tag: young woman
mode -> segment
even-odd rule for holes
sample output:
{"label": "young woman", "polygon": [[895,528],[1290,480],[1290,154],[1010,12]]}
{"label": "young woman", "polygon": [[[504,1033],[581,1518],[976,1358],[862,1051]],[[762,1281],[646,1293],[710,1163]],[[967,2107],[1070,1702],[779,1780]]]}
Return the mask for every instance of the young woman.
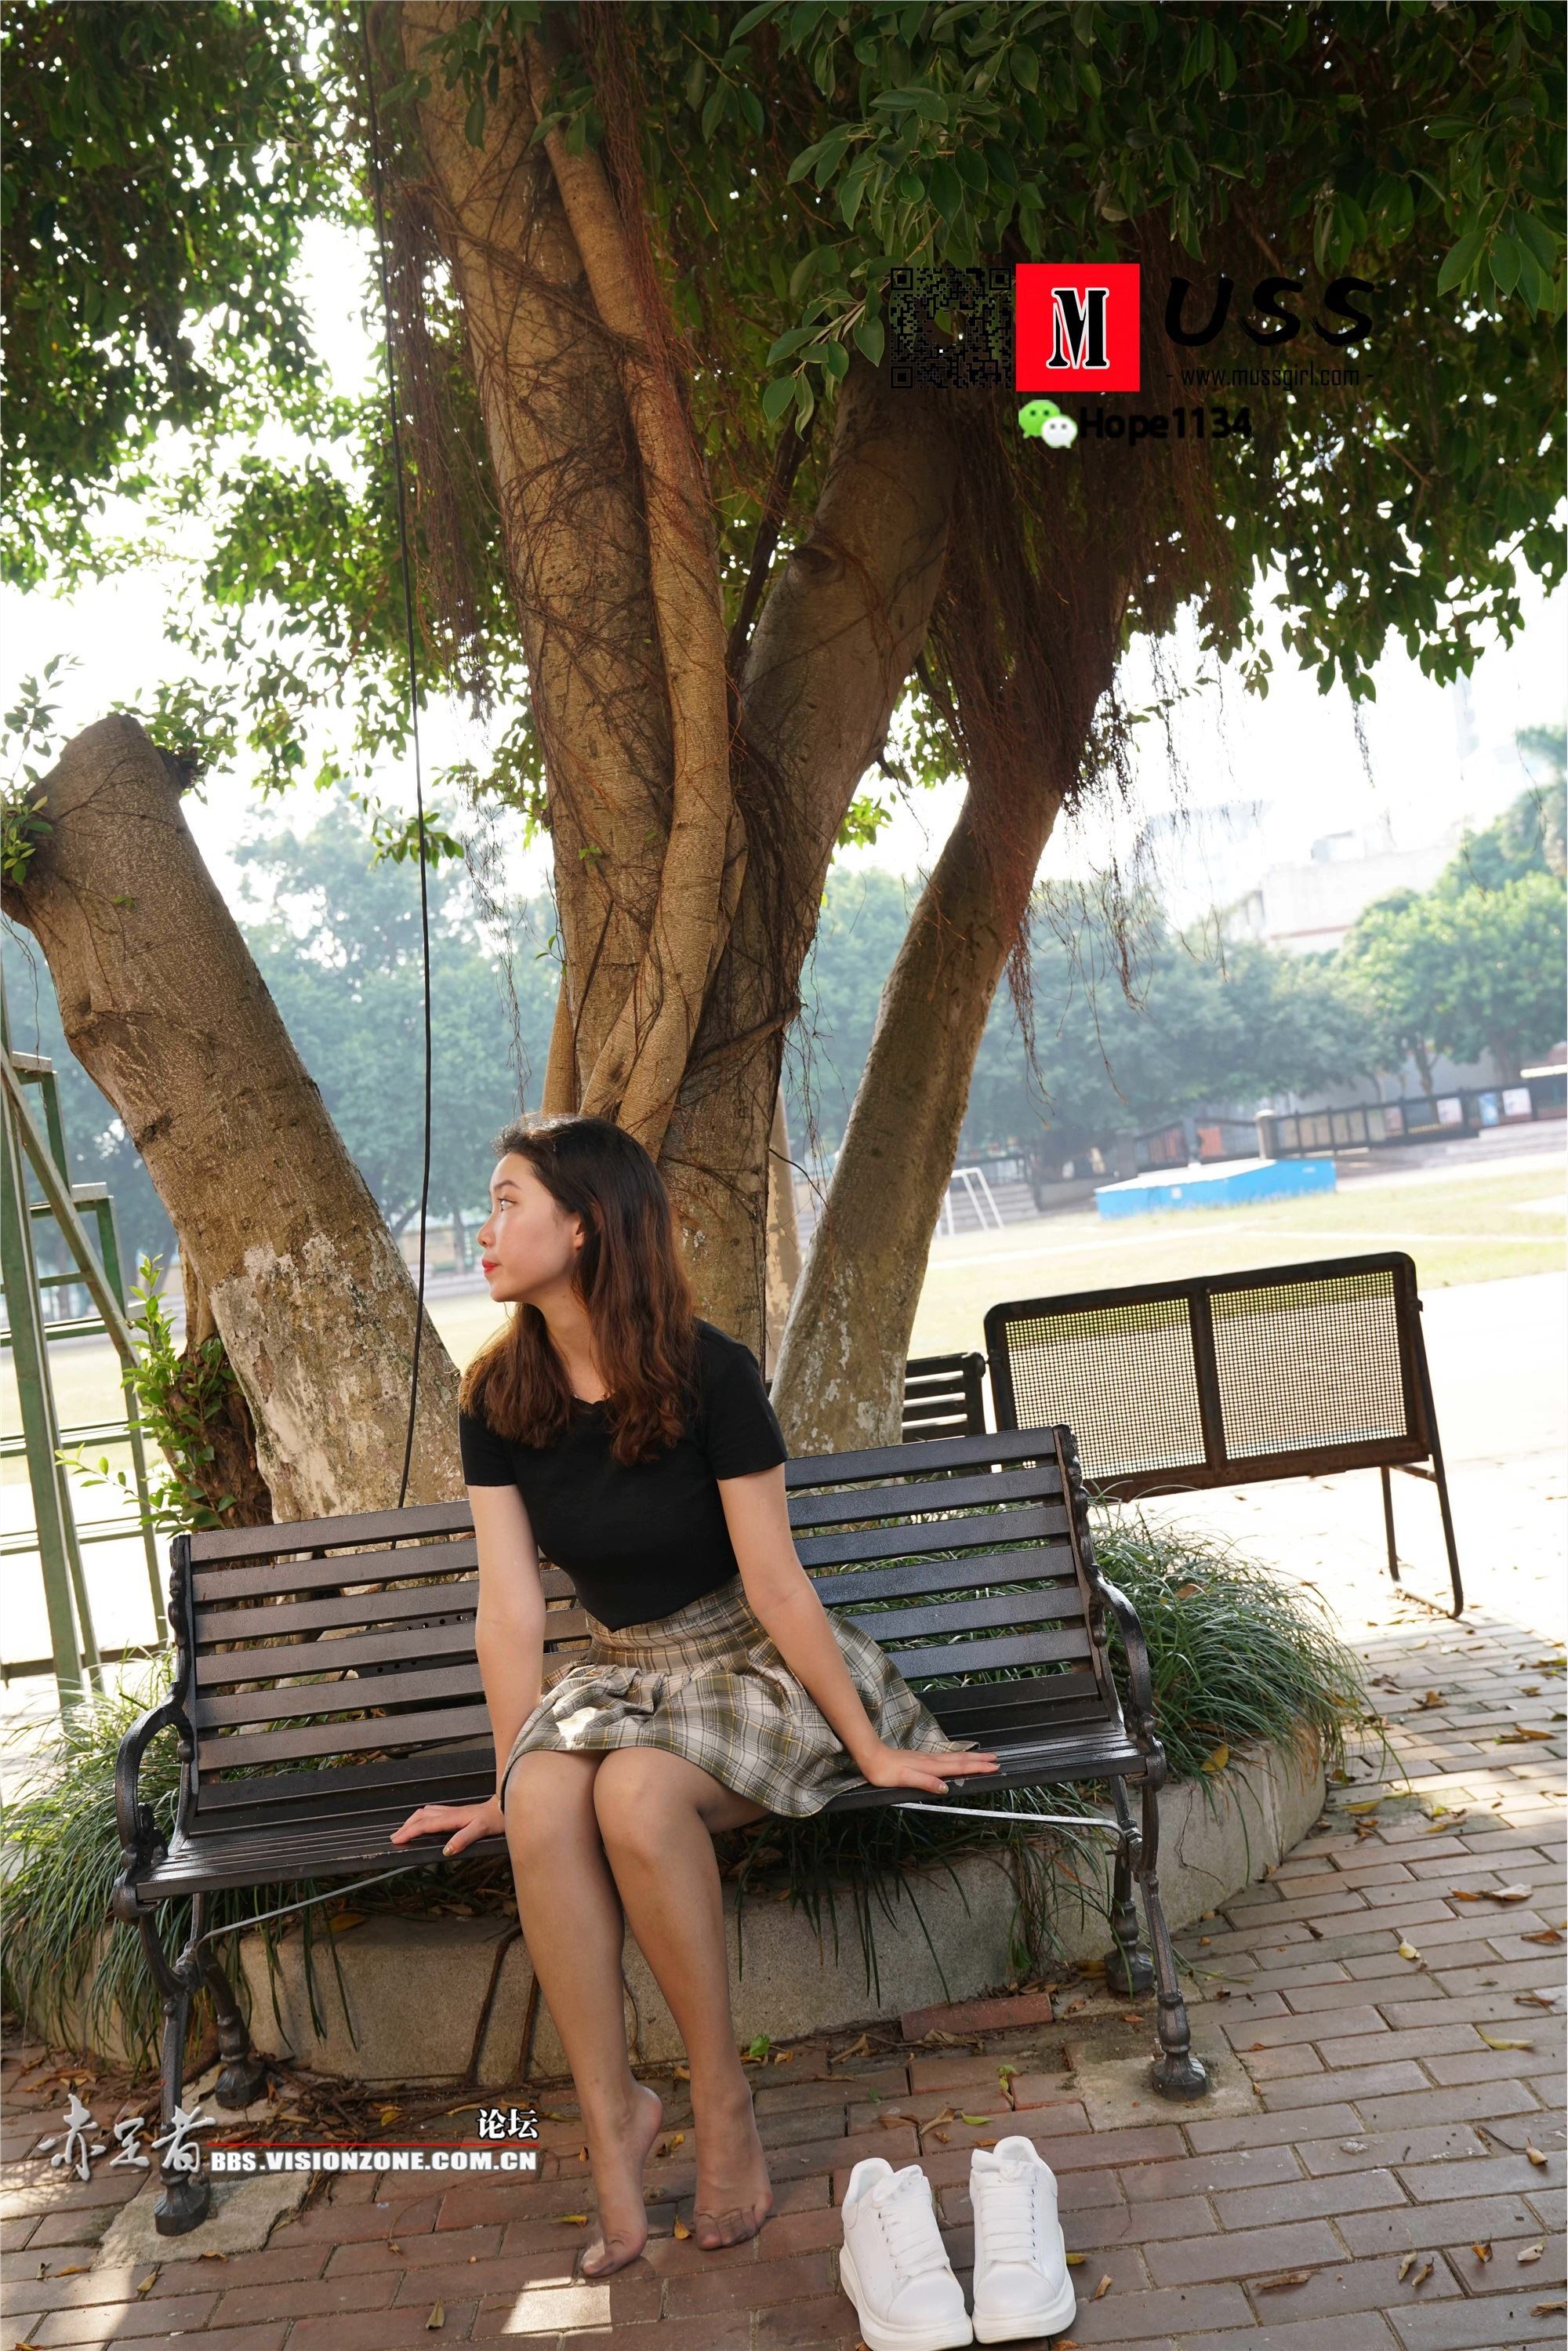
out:
{"label": "young woman", "polygon": [[[459,1437],[478,1545],[476,1647],[499,1766],[497,1794],[481,1804],[421,1806],[391,1841],[444,1834],[448,1855],[487,1834],[507,1834],[527,1949],[573,2073],[595,2186],[601,2238],[584,2255],[582,2274],[603,2278],[639,2258],[648,2236],[641,2173],[664,2117],[659,2095],[630,2072],[621,1957],[628,1920],[686,2043],[696,2145],[695,2242],[714,2250],[756,2234],[772,2205],[731,2013],[721,1888],[711,1834],[777,1813],[803,1817],[860,1782],[941,1793],[950,1775],[995,1771],[998,1759],[951,1741],[873,1639],[825,1612],[796,1556],[787,1512],[781,1433],[750,1350],[695,1314],[669,1199],[653,1161],[637,1142],[603,1119],[567,1115],[514,1126],[497,1139],[491,1213],[478,1238],[491,1295],[513,1311],[463,1374]],[[572,1578],[592,1639],[545,1684],[540,1552]]]}

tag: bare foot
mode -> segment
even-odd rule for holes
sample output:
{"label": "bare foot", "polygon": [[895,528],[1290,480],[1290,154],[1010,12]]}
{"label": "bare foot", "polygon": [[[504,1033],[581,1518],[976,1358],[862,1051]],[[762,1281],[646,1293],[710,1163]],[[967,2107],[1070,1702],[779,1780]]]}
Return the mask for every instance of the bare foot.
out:
{"label": "bare foot", "polygon": [[705,2100],[696,2120],[697,2179],[692,2216],[695,2241],[706,2251],[741,2242],[757,2234],[772,2208],[773,2199],[764,2152],[758,2136],[748,2085],[742,2084],[739,2099]]}
{"label": "bare foot", "polygon": [[663,2123],[663,2103],[650,2085],[637,2085],[632,2112],[621,2127],[599,2143],[591,2129],[588,2136],[601,2236],[584,2253],[580,2266],[582,2276],[596,2280],[612,2274],[641,2258],[649,2233],[642,2182],[644,2161]]}

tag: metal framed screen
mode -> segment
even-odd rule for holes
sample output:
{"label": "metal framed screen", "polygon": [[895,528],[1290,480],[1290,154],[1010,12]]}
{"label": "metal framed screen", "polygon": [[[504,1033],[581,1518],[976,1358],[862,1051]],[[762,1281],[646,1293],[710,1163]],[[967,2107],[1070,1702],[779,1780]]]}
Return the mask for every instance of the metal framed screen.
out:
{"label": "metal framed screen", "polygon": [[1390,1573],[1398,1573],[1387,1470],[1397,1466],[1437,1482],[1457,1614],[1463,1602],[1411,1258],[1394,1252],[997,1304],[984,1319],[998,1428],[1027,1428],[1065,1423],[1075,1428],[1085,1480],[1106,1500],[1372,1467],[1383,1471]]}
{"label": "metal framed screen", "polygon": [[1418,1303],[1411,1259],[1397,1253],[995,1305],[985,1323],[998,1424],[1005,1426],[1073,1426],[1086,1478],[1109,1497],[1419,1460],[1430,1454],[1413,1335]]}

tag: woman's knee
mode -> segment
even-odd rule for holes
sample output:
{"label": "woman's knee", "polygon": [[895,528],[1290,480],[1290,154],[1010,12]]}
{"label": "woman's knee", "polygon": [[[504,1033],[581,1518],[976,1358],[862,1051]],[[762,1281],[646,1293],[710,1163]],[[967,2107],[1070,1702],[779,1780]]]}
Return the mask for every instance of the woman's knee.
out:
{"label": "woman's knee", "polygon": [[506,1833],[512,1851],[536,1854],[600,1837],[593,1792],[596,1771],[604,1759],[601,1755],[567,1755],[555,1750],[533,1750],[517,1757],[507,1774],[503,1810]]}
{"label": "woman's knee", "polygon": [[600,1832],[607,1849],[656,1851],[666,1846],[671,1815],[696,1810],[692,1779],[704,1777],[681,1759],[659,1750],[630,1748],[610,1751],[603,1758],[592,1785],[591,1797]]}

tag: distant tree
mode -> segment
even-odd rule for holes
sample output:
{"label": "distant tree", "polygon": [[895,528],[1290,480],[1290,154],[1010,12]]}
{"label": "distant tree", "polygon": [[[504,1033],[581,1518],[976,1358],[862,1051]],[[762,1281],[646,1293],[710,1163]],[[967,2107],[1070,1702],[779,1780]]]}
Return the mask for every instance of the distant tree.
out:
{"label": "distant tree", "polygon": [[[266,918],[243,925],[250,950],[313,1080],[390,1227],[400,1233],[418,1208],[422,1167],[423,1000],[418,899],[408,867],[374,859],[371,834],[356,810],[337,795],[307,831],[267,829],[237,850],[237,860],[265,884]],[[481,939],[472,895],[449,864],[429,876],[433,1057],[430,1214],[444,1218],[484,1202],[491,1166],[487,1140],[519,1110],[522,1077],[531,1070],[535,1100],[546,1061],[555,1005],[557,966],[521,946],[512,964],[518,1022],[514,1035],[495,944]]]}
{"label": "distant tree", "polygon": [[1436,886],[1451,891],[1470,888],[1493,889],[1533,872],[1547,872],[1563,881],[1568,867],[1565,847],[1565,820],[1568,816],[1568,789],[1563,768],[1564,729],[1536,728],[1521,731],[1517,738],[1521,752],[1533,753],[1546,772],[1542,782],[1525,790],[1492,823],[1478,833],[1468,833]]}
{"label": "distant tree", "polygon": [[1425,1093],[1434,1092],[1433,1007],[1441,980],[1439,945],[1424,914],[1425,895],[1406,888],[1366,906],[1348,933],[1339,951],[1339,967],[1349,986],[1360,989],[1374,1010],[1382,1035],[1381,1068],[1394,1071],[1407,1057],[1415,1061]]}
{"label": "distant tree", "polygon": [[1568,945],[1568,909],[1557,877],[1537,871],[1493,888],[1426,894],[1415,913],[1432,970],[1431,1031],[1439,1050],[1460,1061],[1472,1061],[1490,1050],[1502,1082],[1516,1082],[1522,1063],[1561,1040],[1563,1032],[1563,969]]}

